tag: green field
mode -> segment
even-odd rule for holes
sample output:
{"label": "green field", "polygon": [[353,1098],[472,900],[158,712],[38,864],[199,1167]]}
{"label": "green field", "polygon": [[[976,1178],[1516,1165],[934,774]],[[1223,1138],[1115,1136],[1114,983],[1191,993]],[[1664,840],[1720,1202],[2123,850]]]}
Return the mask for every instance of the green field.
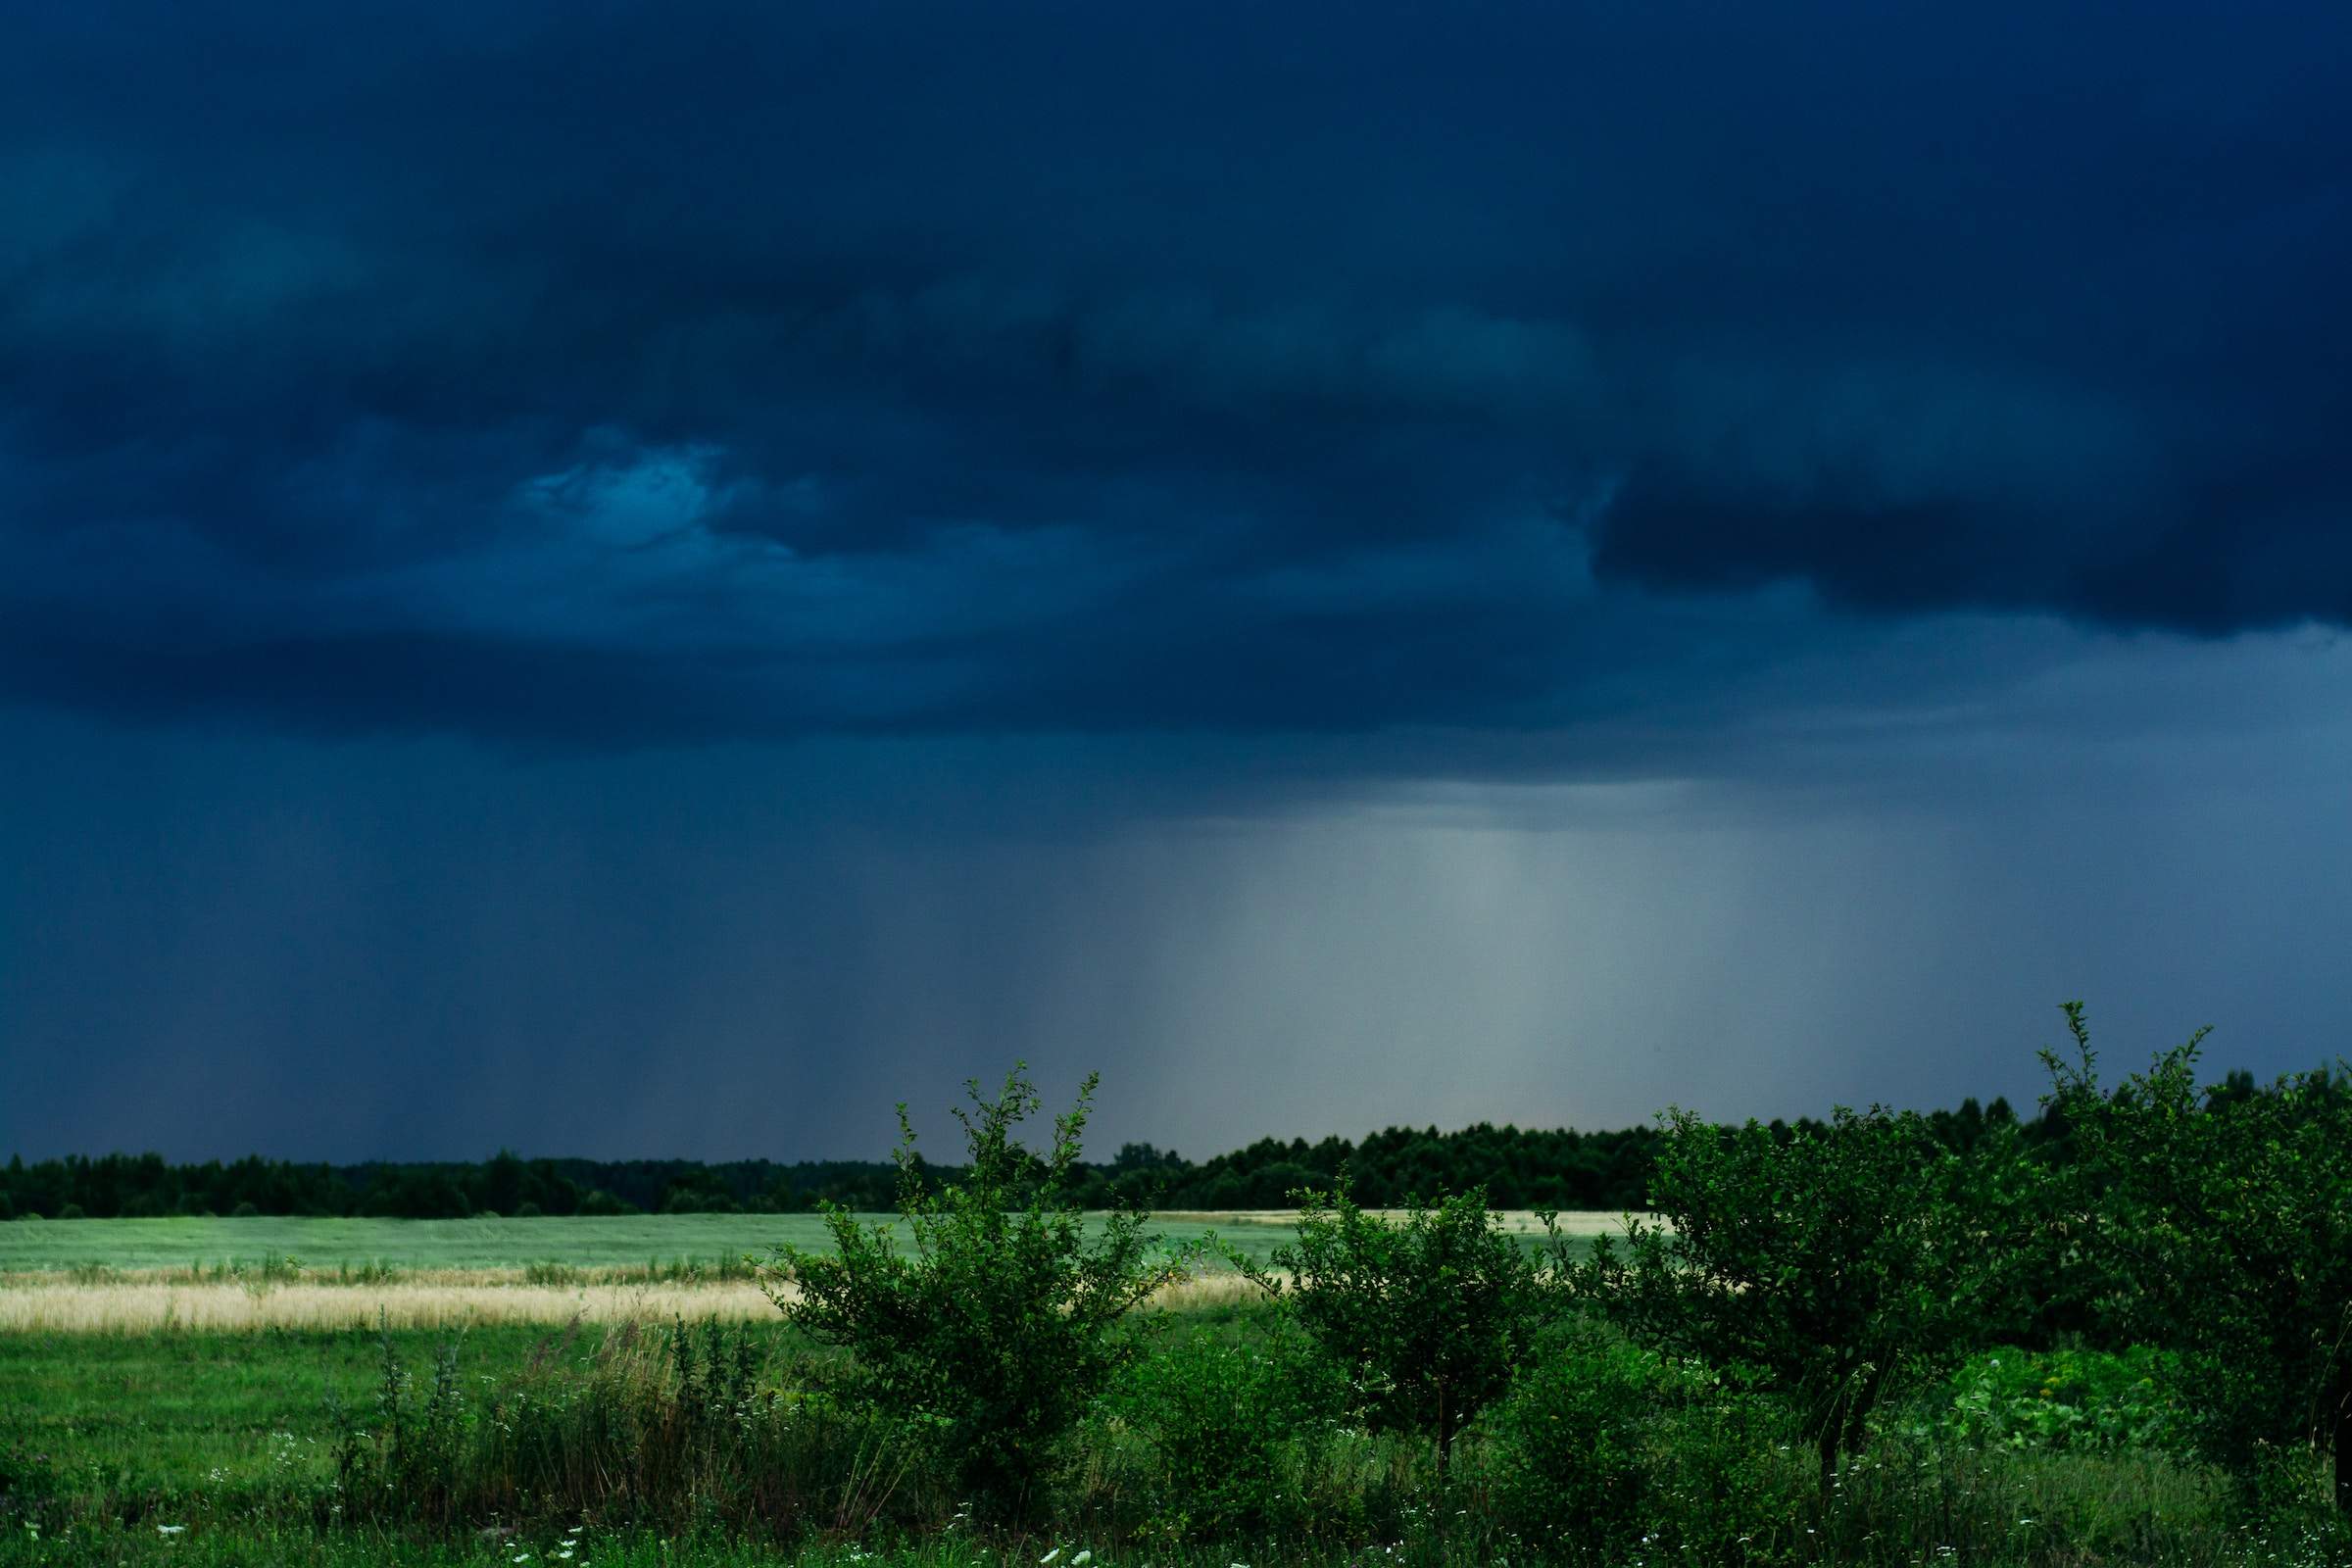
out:
{"label": "green field", "polygon": [[[732,1262],[783,1243],[818,1250],[828,1248],[824,1221],[817,1215],[685,1214],[618,1217],[546,1217],[448,1220],[274,1217],[46,1220],[0,1224],[0,1273],[74,1270],[216,1269],[292,1257],[314,1271],[380,1265],[396,1269],[488,1269],[553,1262],[585,1269]],[[1194,1221],[1169,1221],[1155,1226],[1172,1245],[1213,1234],[1259,1261],[1293,1234],[1288,1226],[1255,1220],[1214,1225]]]}
{"label": "green field", "polygon": [[[373,1393],[381,1346],[372,1333],[273,1331],[267,1333],[122,1335],[0,1334],[0,1451],[16,1446],[43,1454],[81,1485],[131,1495],[206,1494],[227,1498],[281,1478],[290,1467],[314,1478],[323,1472],[329,1396],[361,1406]],[[564,1344],[563,1334],[545,1327],[496,1326],[466,1330],[459,1344],[468,1378],[508,1378],[523,1365],[535,1347]],[[396,1331],[390,1337],[406,1361],[426,1367],[447,1334]],[[573,1343],[592,1348],[604,1332],[591,1325]],[[785,1331],[780,1319],[762,1335],[779,1343]]]}
{"label": "green field", "polygon": [[[1519,1394],[1465,1433],[1448,1476],[1417,1436],[1375,1431],[1345,1412],[1342,1388],[1298,1359],[1295,1326],[1254,1292],[1207,1293],[1143,1314],[1143,1359],[1080,1421],[1046,1515],[1026,1526],[975,1528],[962,1495],[910,1460],[917,1447],[824,1402],[826,1351],[765,1308],[745,1322],[676,1323],[665,1307],[616,1322],[476,1322],[440,1328],[300,1327],[0,1332],[0,1568],[397,1564],[399,1568],[714,1568],[792,1562],[834,1568],[1463,1568],[1542,1559],[1522,1531],[1554,1528],[1558,1496],[1681,1533],[1684,1549],[1566,1561],[2048,1568],[2161,1562],[2191,1568],[2341,1568],[2352,1563],[2352,1537],[2328,1513],[2316,1455],[2279,1471],[2293,1490],[2259,1514],[2182,1444],[2178,1390],[2162,1357],[1991,1347],[1945,1379],[1912,1383],[1881,1414],[1871,1446],[1821,1490],[1789,1406],[1590,1336],[1541,1341],[1530,1351]],[[190,1293],[184,1284],[49,1278],[78,1270],[206,1270],[299,1256],[305,1270],[482,1271],[537,1262],[610,1271],[725,1260],[780,1243],[821,1244],[814,1216],[701,1216],[460,1221],[224,1219],[38,1222],[0,1226],[0,1295]],[[446,1515],[368,1513],[335,1459],[357,1431],[365,1451],[451,1454],[401,1496],[464,1496]],[[1261,1258],[1295,1230],[1257,1217],[1185,1218],[1162,1227],[1172,1241],[1217,1233]],[[1599,1463],[1578,1425],[1604,1418],[1637,1498],[1594,1493],[1580,1468]],[[1233,1476],[1257,1502],[1221,1522],[1199,1501]],[[700,1299],[755,1290],[703,1276],[667,1291]],[[454,1396],[452,1424],[433,1429],[418,1412],[436,1388]],[[202,1290],[269,1295],[270,1281],[210,1278]],[[482,1298],[529,1294],[495,1278],[450,1287]],[[716,1404],[720,1366],[744,1367],[743,1395]]]}
{"label": "green field", "polygon": [[[1092,1568],[1213,1568],[1294,1562],[1443,1568],[1524,1560],[1509,1537],[1427,1503],[1444,1494],[1411,1445],[1341,1434],[1325,1440],[1320,1480],[1332,1505],[1366,1511],[1317,1537],[1249,1546],[1137,1538],[1098,1514],[1145,1455],[1106,1427],[1088,1439],[1102,1472],[1073,1515],[1040,1534],[972,1538],[948,1521],[911,1536],[766,1535],[732,1524],[530,1511],[505,1526],[474,1521],[456,1531],[317,1526],[310,1501],[332,1494],[333,1399],[365,1412],[381,1385],[381,1344],[372,1332],[114,1335],[0,1334],[0,1507],[13,1471],[24,1515],[0,1537],[0,1563],[81,1564],[505,1564],[509,1568],[670,1568],[786,1562],[920,1568],[1068,1561],[1089,1547]],[[1746,1461],[1789,1483],[1798,1513],[1782,1517],[1770,1549],[1733,1559],[1762,1563],[1971,1561],[2025,1565],[2159,1562],[2250,1568],[2339,1562],[2321,1543],[2250,1529],[2230,1512],[2220,1477],[2159,1452],[2016,1452],[1900,1435],[1909,1421],[1932,1416],[1950,1396],[1925,1390],[1837,1498],[1816,1510],[1804,1501],[1803,1461],[1761,1452]],[[469,1330],[457,1341],[459,1380],[479,1419],[491,1421],[499,1390],[576,1375],[617,1330],[587,1326],[574,1332],[513,1326]],[[1272,1325],[1261,1309],[1182,1313],[1175,1335],[1259,1346]],[[748,1331],[776,1376],[807,1347],[780,1320]],[[1468,1450],[1454,1502],[1475,1507],[1496,1475],[1483,1443]],[[426,1379],[443,1334],[394,1332],[390,1343],[416,1378]]]}

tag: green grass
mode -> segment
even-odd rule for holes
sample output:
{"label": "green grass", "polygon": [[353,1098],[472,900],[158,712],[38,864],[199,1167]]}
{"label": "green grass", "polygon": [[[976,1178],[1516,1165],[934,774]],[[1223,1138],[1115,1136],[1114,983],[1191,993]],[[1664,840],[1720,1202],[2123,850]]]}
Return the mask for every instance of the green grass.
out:
{"label": "green grass", "polygon": [[[131,1494],[236,1490],[280,1480],[289,1468],[323,1475],[329,1396],[362,1407],[374,1396],[381,1348],[372,1332],[272,1330],[256,1332],[127,1335],[0,1335],[0,1451],[16,1446],[45,1455],[81,1490]],[[586,1325],[575,1338],[538,1325],[498,1325],[469,1330],[459,1339],[467,1380],[511,1378],[540,1347],[566,1356],[585,1354],[606,1331]],[[435,1348],[454,1337],[443,1331],[395,1331],[391,1337],[406,1363],[429,1368]],[[780,1341],[787,1332],[780,1320],[763,1331]]]}
{"label": "green grass", "polygon": [[[314,1271],[384,1265],[396,1269],[519,1267],[542,1262],[580,1268],[644,1267],[649,1264],[714,1263],[765,1252],[778,1242],[826,1250],[829,1243],[820,1215],[686,1214],[605,1218],[554,1217],[449,1220],[275,1217],[53,1220],[0,1224],[0,1272],[217,1268],[293,1257]],[[1228,1243],[1259,1261],[1294,1235],[1288,1226],[1252,1222],[1225,1227],[1173,1221],[1154,1226],[1173,1244],[1216,1232]]]}
{"label": "green grass", "polygon": [[[1477,1510],[1486,1485],[1475,1448],[1458,1495],[1432,1490],[1425,1461],[1398,1471],[1398,1446],[1358,1442],[1362,1474],[1338,1483],[1360,1494],[1401,1484],[1413,1502],[1382,1529],[1334,1523],[1330,1536],[1255,1545],[1124,1539],[1085,1517],[980,1542],[956,1527],[906,1539],[783,1541],[717,1528],[671,1532],[540,1515],[510,1536],[470,1521],[448,1535],[359,1527],[319,1530],[288,1496],[313,1495],[331,1473],[329,1397],[365,1410],[378,1388],[380,1346],[370,1332],[272,1332],[224,1334],[0,1336],[0,1494],[13,1456],[36,1453],[63,1494],[88,1501],[49,1514],[37,1533],[0,1497],[0,1564],[117,1565],[461,1568],[712,1568],[790,1563],[822,1568],[970,1568],[995,1563],[1034,1565],[1058,1546],[1057,1566],[1089,1548],[1094,1568],[1222,1568],[1231,1563],[1438,1567],[1527,1560],[1506,1535],[1454,1507]],[[2220,1479],[2167,1454],[2024,1452],[1888,1436],[1845,1475],[1836,1506],[1791,1520],[1764,1562],[1886,1565],[1955,1561],[2047,1568],[2105,1562],[2296,1568],[2343,1562],[2344,1540],[2292,1522],[2249,1526],[2230,1519]],[[471,1392],[590,1359],[607,1331],[591,1326],[572,1334],[506,1325],[466,1333],[459,1351],[462,1377]],[[1268,1327],[1258,1308],[1185,1313],[1177,1332],[1250,1341]],[[411,1372],[423,1378],[444,1334],[422,1331],[392,1336]],[[754,1329],[771,1351],[798,1348],[780,1321]],[[1807,1455],[1782,1462],[1803,1489]]]}

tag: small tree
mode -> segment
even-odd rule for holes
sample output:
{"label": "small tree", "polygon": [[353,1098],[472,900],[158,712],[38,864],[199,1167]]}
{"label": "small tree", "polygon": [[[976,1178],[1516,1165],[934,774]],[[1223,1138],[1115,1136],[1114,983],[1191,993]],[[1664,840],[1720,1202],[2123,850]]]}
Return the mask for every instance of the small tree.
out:
{"label": "small tree", "polygon": [[1838,1107],[1829,1125],[1778,1133],[1753,1121],[1729,1129],[1672,1109],[1652,1176],[1652,1206],[1667,1223],[1632,1222],[1622,1246],[1603,1236],[1579,1275],[1580,1288],[1639,1340],[1671,1353],[1695,1355],[1741,1382],[1791,1398],[1805,1436],[1816,1445],[1825,1494],[1835,1478],[1838,1454],[1859,1450],[1872,1410],[1897,1379],[1952,1359],[1991,1280],[1979,1261],[1997,1251],[1991,1226],[1966,1202],[1970,1172],[1914,1114]]}
{"label": "small tree", "polygon": [[1551,1247],[1535,1256],[1489,1214],[1483,1187],[1428,1204],[1414,1198],[1397,1223],[1360,1209],[1344,1179],[1332,1193],[1301,1192],[1297,1240],[1271,1252],[1272,1269],[1292,1276],[1287,1286],[1273,1271],[1242,1266],[1282,1302],[1324,1359],[1347,1380],[1358,1412],[1372,1429],[1422,1434],[1435,1442],[1442,1476],[1448,1470],[1452,1446],[1458,1434],[1504,1391],[1539,1331],[1566,1307],[1564,1264],[1552,1214],[1542,1214]]}
{"label": "small tree", "polygon": [[1071,1111],[1055,1119],[1051,1152],[1041,1158],[1016,1142],[1014,1129],[1043,1103],[1020,1063],[993,1101],[968,1082],[971,1109],[957,1108],[970,1161],[961,1181],[933,1190],[926,1181],[906,1105],[899,1105],[898,1206],[913,1246],[902,1252],[888,1223],[862,1224],[838,1204],[823,1205],[833,1254],[778,1247],[769,1297],[812,1340],[850,1351],[853,1365],[832,1383],[838,1396],[889,1417],[933,1450],[971,1497],[1002,1518],[1025,1516],[1065,1437],[1136,1348],[1117,1328],[1131,1306],[1188,1271],[1190,1254],[1162,1252],[1139,1210],[1112,1214],[1091,1242],[1070,1193],[1097,1075],[1088,1077]]}
{"label": "small tree", "polygon": [[2325,1071],[2291,1075],[2261,1091],[2241,1075],[2199,1091],[2196,1067],[2205,1029],[2107,1094],[2100,1090],[2082,1004],[2063,1004],[2076,1049],[2074,1062],[2042,1053],[2054,1082],[2050,1102],[2072,1128],[2073,1157],[2061,1172],[2056,1219],[2078,1233],[2107,1287],[2097,1303],[2108,1326],[2122,1335],[2167,1344],[2195,1369],[2182,1383],[2206,1453],[2253,1484],[2282,1451],[2333,1449],[2335,1503],[2352,1513],[2352,1084]]}

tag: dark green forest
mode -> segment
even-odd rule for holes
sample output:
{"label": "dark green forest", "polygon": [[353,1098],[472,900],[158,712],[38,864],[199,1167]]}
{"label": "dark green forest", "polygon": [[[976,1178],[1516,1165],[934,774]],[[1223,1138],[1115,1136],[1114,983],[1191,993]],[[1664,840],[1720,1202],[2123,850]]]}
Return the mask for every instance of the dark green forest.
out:
{"label": "dark green forest", "polygon": [[[174,1164],[152,1152],[11,1162],[0,1176],[0,1217],[156,1217],[175,1214],[362,1216],[416,1218],[671,1212],[808,1212],[830,1202],[868,1212],[892,1207],[898,1175],[892,1162],[525,1158],[504,1151],[478,1162],[301,1163],[250,1155],[236,1160]],[[1345,1172],[1360,1201],[1377,1206],[1483,1186],[1494,1207],[1625,1210],[1645,1208],[1659,1129],[1641,1127],[1610,1131],[1537,1130],[1482,1123],[1454,1131],[1391,1127],[1356,1141],[1267,1138],[1199,1162],[1147,1144],[1127,1144],[1108,1161],[1081,1166],[1075,1196],[1084,1206],[1212,1210],[1284,1206],[1303,1187],[1327,1187]],[[1926,1118],[1946,1147],[1966,1152],[1991,1129],[2017,1120],[2005,1099],[1981,1106],[1974,1099]],[[2022,1128],[2029,1142],[2060,1136],[2062,1125],[2044,1115]],[[1784,1135],[1820,1125],[1802,1118],[1773,1128]],[[2255,1093],[2250,1076],[2232,1077],[2236,1092]],[[959,1169],[941,1165],[939,1175],[954,1180]]]}

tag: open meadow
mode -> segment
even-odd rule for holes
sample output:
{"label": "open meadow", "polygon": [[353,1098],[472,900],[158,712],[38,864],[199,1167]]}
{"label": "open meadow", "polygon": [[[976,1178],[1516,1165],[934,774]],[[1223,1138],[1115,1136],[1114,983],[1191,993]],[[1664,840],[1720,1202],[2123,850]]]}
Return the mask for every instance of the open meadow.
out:
{"label": "open meadow", "polygon": [[[327,1217],[192,1217],[49,1220],[0,1226],[0,1276],[48,1271],[219,1271],[295,1258],[317,1274],[346,1275],[372,1270],[502,1270],[546,1265],[581,1270],[719,1271],[780,1244],[822,1250],[831,1243],[821,1214],[694,1214],[422,1220]],[[1172,1211],[1152,1216],[1152,1230],[1176,1245],[1214,1236],[1253,1259],[1263,1259],[1293,1235],[1295,1214],[1286,1210]],[[1622,1215],[1594,1210],[1559,1215],[1562,1233],[1581,1239],[1619,1227]],[[1514,1234],[1535,1235],[1540,1223],[1527,1211],[1504,1211],[1496,1219]],[[895,1214],[871,1214],[858,1219],[904,1230]]]}
{"label": "open meadow", "polygon": [[[1275,1399],[1268,1372],[1292,1364],[1274,1313],[1230,1296],[1166,1315],[1156,1363],[1221,1381],[1152,1385],[1175,1404],[1227,1395],[1257,1430],[1182,1437],[1126,1393],[1088,1424],[1051,1525],[974,1532],[966,1499],[888,1456],[858,1425],[812,1403],[793,1417],[791,1389],[828,1356],[770,1311],[718,1330],[646,1319],[560,1324],[481,1320],[444,1329],[361,1327],[116,1332],[0,1331],[0,1492],[19,1516],[0,1540],[0,1563],[92,1564],[593,1568],[777,1563],[934,1568],[1073,1560],[1102,1568],[1229,1568],[1233,1563],[1461,1564],[1522,1561],[1550,1481],[1528,1482],[1511,1421],[1473,1434],[1446,1478],[1419,1445]],[[1816,1499],[1794,1434],[1767,1413],[1729,1406],[1735,1446],[1693,1434],[1672,1384],[1646,1393],[1685,1425],[1668,1464],[1676,1494],[1645,1492],[1649,1504],[1693,1533],[1720,1526],[1701,1551],[1601,1561],[2314,1565],[2329,1562],[2318,1538],[2248,1535],[2222,1479],[2162,1442],[2140,1446],[2000,1432],[2014,1410],[2048,1405],[2044,1378],[2068,1378],[2066,1400],[2114,1400],[2058,1359],[2037,1358],[2004,1378],[1982,1363],[1906,1404],[1869,1457],[1850,1466],[1834,1496]],[[410,1481],[424,1511],[341,1517],[370,1455],[449,1441]],[[711,1432],[694,1399],[741,1356],[752,1368],[748,1400]],[[598,1456],[593,1427],[614,1419],[634,1433]],[[637,1468],[667,1444],[684,1471]],[[1572,1421],[1591,1399],[1545,1386]],[[452,1485],[486,1489],[437,1514]],[[442,1398],[464,1424],[433,1437]],[[1560,1474],[1560,1505],[1579,1505],[1575,1474]],[[1962,1425],[1992,1389],[1988,1425]],[[1613,1373],[1597,1383],[1613,1398],[1628,1393]]]}
{"label": "open meadow", "polygon": [[[420,1220],[283,1217],[55,1220],[0,1225],[0,1331],[113,1332],[341,1328],[382,1322],[405,1329],[526,1323],[768,1319],[777,1312],[756,1269],[779,1244],[825,1252],[833,1246],[820,1215],[689,1215]],[[1279,1210],[1158,1216],[1152,1227],[1170,1248],[1210,1242],[1256,1265],[1295,1237],[1294,1215]],[[1230,1256],[1204,1253],[1200,1276],[1166,1293],[1172,1300],[1232,1300],[1248,1288],[1231,1272]],[[1563,1215],[1562,1232],[1578,1241],[1620,1223],[1616,1215]],[[1498,1216],[1515,1235],[1540,1236],[1534,1215]],[[905,1240],[905,1228],[891,1215],[862,1216]]]}

